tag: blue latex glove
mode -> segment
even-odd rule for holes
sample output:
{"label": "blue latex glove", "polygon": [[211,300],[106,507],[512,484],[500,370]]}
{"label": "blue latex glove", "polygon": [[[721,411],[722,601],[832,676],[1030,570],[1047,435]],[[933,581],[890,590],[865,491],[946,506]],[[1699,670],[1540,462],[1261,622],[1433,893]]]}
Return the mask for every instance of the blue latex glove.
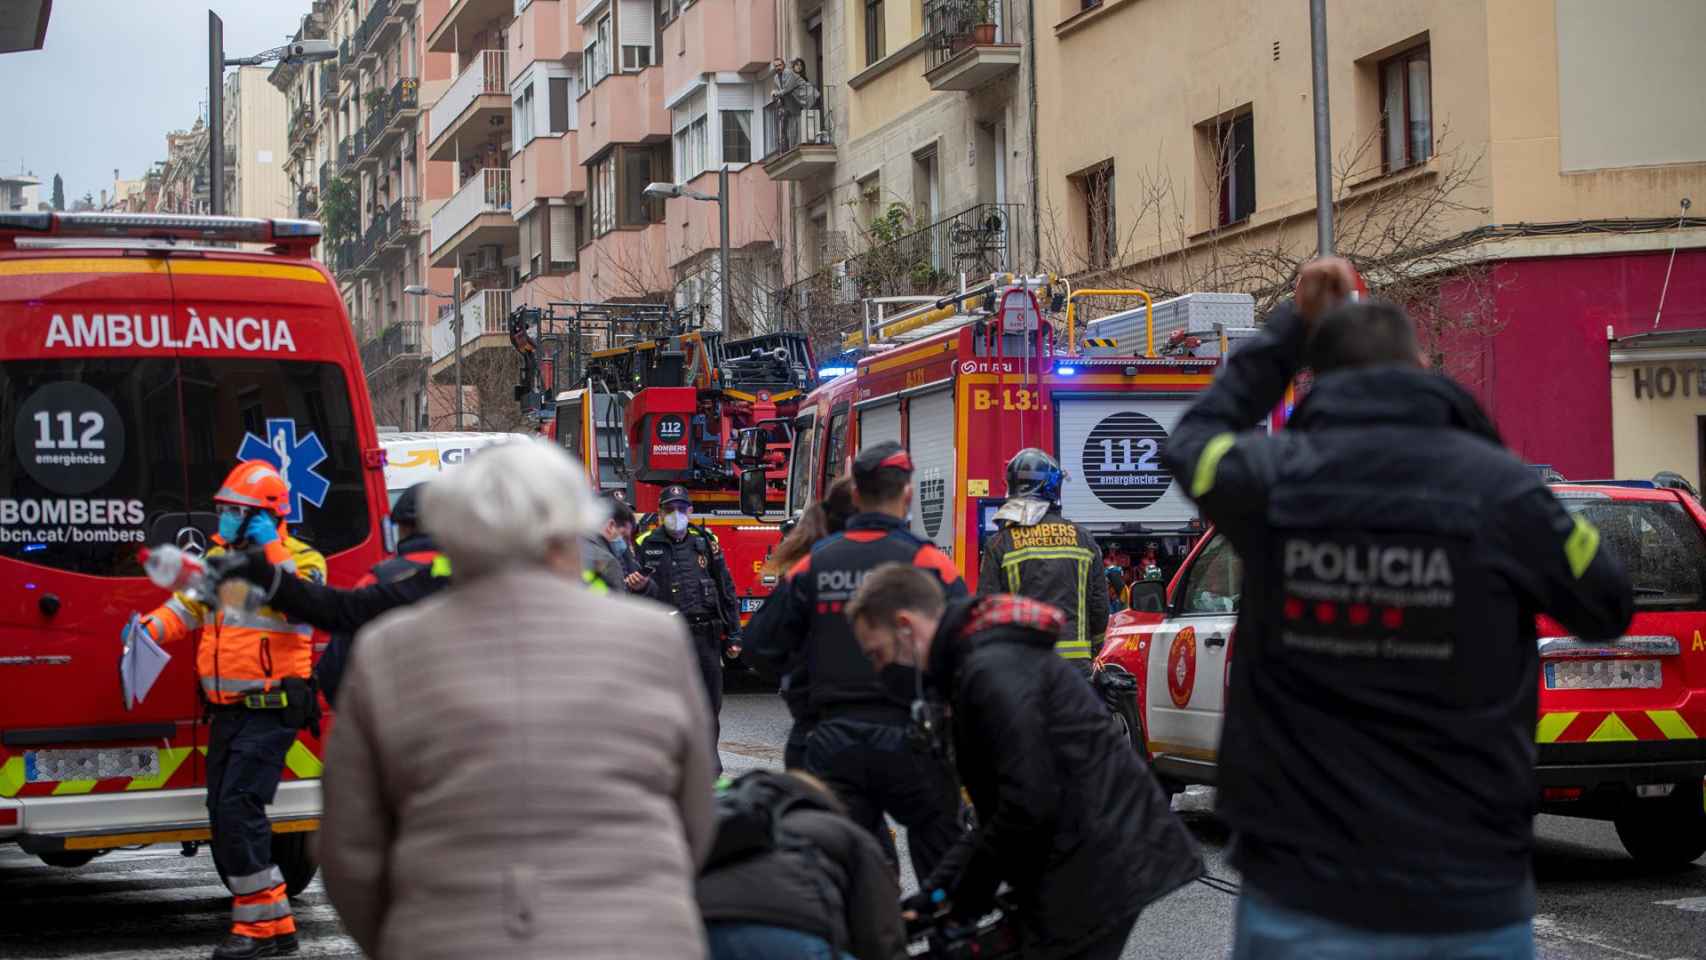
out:
{"label": "blue latex glove", "polygon": [[277,541],[279,537],[276,523],[269,514],[258,513],[251,517],[244,529],[246,537],[252,544],[263,547]]}

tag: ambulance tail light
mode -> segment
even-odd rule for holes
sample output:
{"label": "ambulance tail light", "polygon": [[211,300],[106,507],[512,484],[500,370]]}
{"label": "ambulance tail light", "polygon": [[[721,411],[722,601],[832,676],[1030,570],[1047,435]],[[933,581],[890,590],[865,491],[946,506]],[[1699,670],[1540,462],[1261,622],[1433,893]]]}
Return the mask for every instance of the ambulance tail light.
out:
{"label": "ambulance tail light", "polygon": [[1542,792],[1544,802],[1564,802],[1581,800],[1585,791],[1583,787],[1545,787]]}
{"label": "ambulance tail light", "polygon": [[270,244],[276,253],[305,257],[320,240],[323,227],[316,221],[162,214],[36,212],[32,213],[0,213],[0,249],[13,248],[18,237],[66,239],[126,239],[203,241]]}

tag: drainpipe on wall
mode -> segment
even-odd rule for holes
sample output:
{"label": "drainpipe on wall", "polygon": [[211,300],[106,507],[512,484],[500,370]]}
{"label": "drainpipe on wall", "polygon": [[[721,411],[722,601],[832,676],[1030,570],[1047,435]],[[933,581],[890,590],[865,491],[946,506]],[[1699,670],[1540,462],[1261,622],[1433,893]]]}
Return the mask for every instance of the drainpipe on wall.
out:
{"label": "drainpipe on wall", "polygon": [[1036,57],[1037,58],[1034,0],[1026,0],[1027,20],[1026,24],[1028,73],[1028,127],[1030,178],[1030,194],[1032,226],[1032,273],[1040,272],[1040,213],[1037,116],[1038,112]]}

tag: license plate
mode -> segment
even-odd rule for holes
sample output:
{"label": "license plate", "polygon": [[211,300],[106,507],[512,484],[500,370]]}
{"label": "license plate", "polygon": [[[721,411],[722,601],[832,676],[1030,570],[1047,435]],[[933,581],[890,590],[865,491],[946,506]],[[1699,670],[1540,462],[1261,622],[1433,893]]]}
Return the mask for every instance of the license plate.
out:
{"label": "license plate", "polygon": [[755,612],[762,607],[766,598],[760,597],[758,598],[742,598],[740,601],[740,612],[745,613],[751,613]]}
{"label": "license plate", "polygon": [[1545,688],[1552,690],[1618,689],[1657,688],[1662,686],[1662,662],[1657,660],[1607,658],[1603,659],[1557,661],[1544,663]]}
{"label": "license plate", "polygon": [[26,751],[25,756],[25,777],[27,782],[56,782],[118,778],[157,777],[160,771],[158,749],[153,747],[126,747],[92,750],[54,750]]}

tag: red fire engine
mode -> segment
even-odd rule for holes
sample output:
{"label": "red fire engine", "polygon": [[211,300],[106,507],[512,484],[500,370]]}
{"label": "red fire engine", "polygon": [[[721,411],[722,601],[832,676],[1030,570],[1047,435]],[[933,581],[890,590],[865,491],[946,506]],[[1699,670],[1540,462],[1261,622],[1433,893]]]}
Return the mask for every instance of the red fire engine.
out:
{"label": "red fire engine", "polygon": [[[724,550],[745,620],[771,590],[760,569],[771,548],[779,541],[789,446],[787,426],[816,377],[811,352],[804,334],[778,333],[730,341],[721,332],[701,329],[694,315],[657,305],[564,303],[533,311],[517,311],[511,336],[523,355],[523,380],[518,396],[535,403],[550,395],[554,439],[583,460],[601,491],[622,494],[638,513],[654,513],[661,490],[675,483],[689,488],[699,522],[712,529]],[[756,519],[741,515],[737,445],[742,433],[757,430],[770,439],[762,468],[772,481],[771,493]],[[532,391],[534,376],[549,389],[559,370],[573,389]]]}
{"label": "red fire engine", "polygon": [[[871,443],[895,439],[908,447],[916,467],[912,531],[949,552],[975,588],[982,544],[993,531],[993,515],[1005,498],[1005,464],[1018,449],[1035,446],[1055,455],[1069,474],[1062,501],[1064,516],[1091,529],[1110,555],[1143,556],[1151,546],[1180,557],[1202,528],[1196,510],[1159,462],[1159,449],[1193,397],[1209,385],[1227,341],[1223,336],[1209,346],[1214,356],[1159,356],[1153,348],[1155,307],[1141,291],[1069,291],[1048,279],[1001,277],[868,325],[846,343],[860,353],[855,369],[809,394],[793,422],[794,454],[787,481],[787,509],[791,514],[821,496],[828,484],[847,471],[853,454]],[[1126,296],[1143,301],[1136,309],[1146,333],[1133,344],[1099,337],[1092,357],[1076,343],[1076,304],[1085,296]],[[744,484],[744,506],[756,507],[757,475]],[[1060,334],[1044,312],[1065,309]]]}

